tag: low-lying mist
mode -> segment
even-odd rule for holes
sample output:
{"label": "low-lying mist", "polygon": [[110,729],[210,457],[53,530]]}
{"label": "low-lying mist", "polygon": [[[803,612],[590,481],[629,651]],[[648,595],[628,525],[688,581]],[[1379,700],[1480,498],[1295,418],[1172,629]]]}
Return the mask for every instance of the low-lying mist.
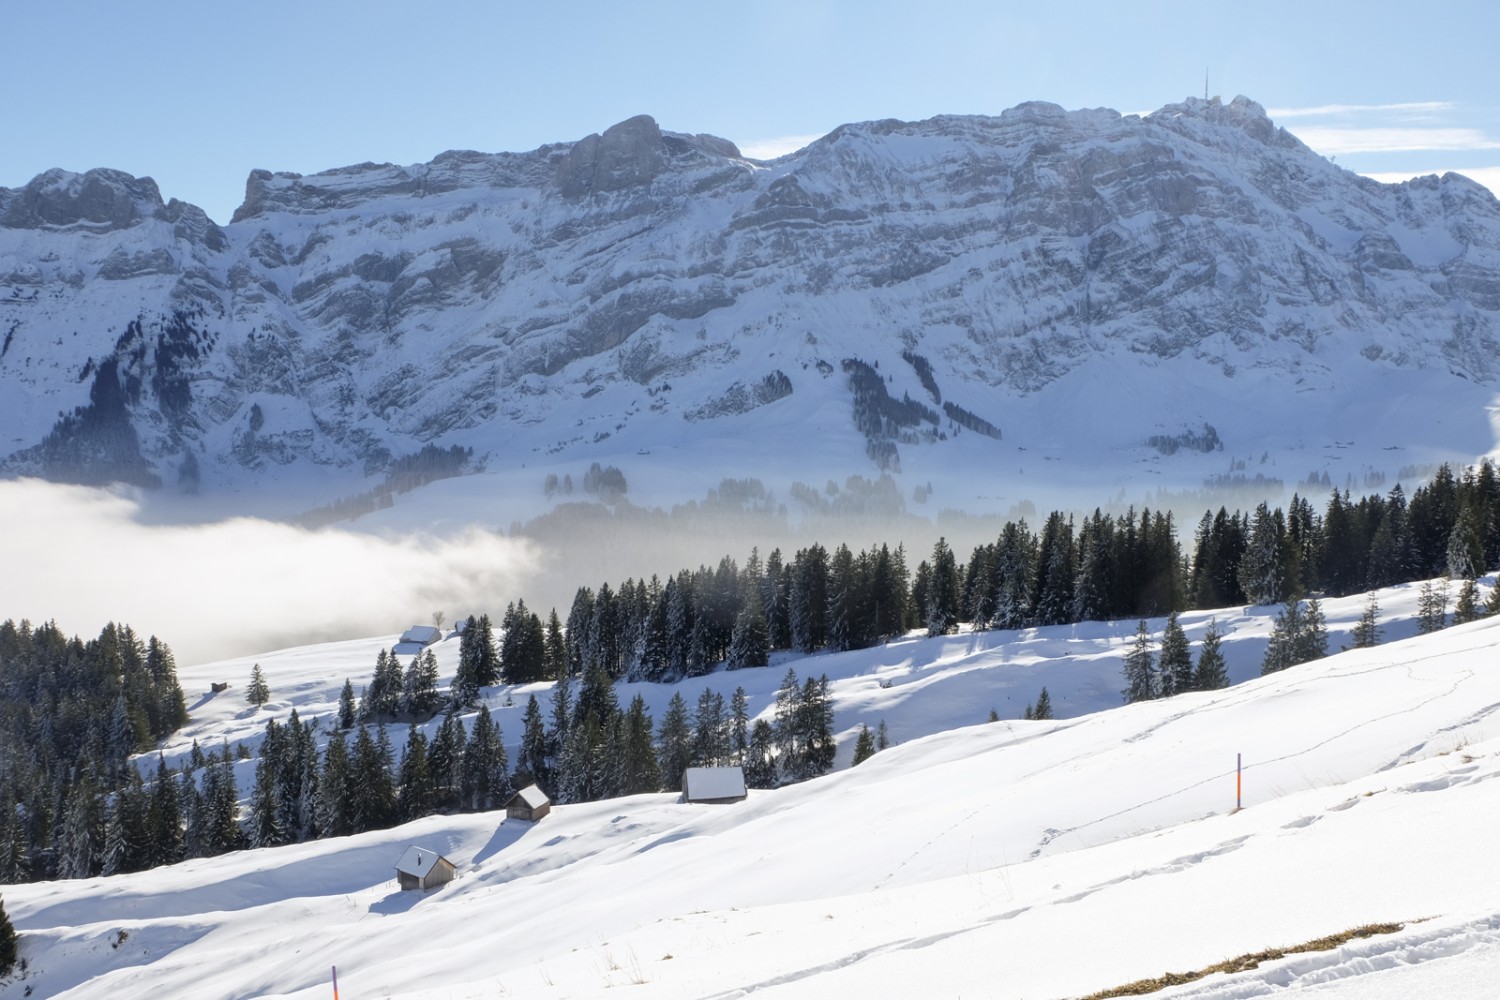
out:
{"label": "low-lying mist", "polygon": [[[788,563],[797,549],[816,542],[830,549],[904,544],[913,571],[941,534],[963,562],[977,544],[995,541],[1006,519],[1024,519],[1037,531],[1052,507],[1080,514],[1091,508],[1077,497],[1039,496],[997,513],[910,509],[892,482],[852,477],[842,490],[829,486],[820,499],[798,490],[776,495],[753,480],[727,481],[703,499],[670,508],[634,506],[623,498],[558,503],[548,514],[512,524],[509,535],[494,530],[495,510],[487,504],[488,524],[454,530],[448,516],[440,533],[402,531],[361,519],[315,530],[261,518],[236,517],[204,523],[163,522],[163,506],[132,492],[57,485],[34,480],[0,481],[0,510],[10,571],[0,576],[0,619],[55,620],[65,632],[90,636],[111,620],[169,642],[183,665],[314,642],[396,633],[442,612],[448,621],[485,612],[498,622],[507,604],[520,599],[543,617],[553,607],[565,621],[576,589],[673,574],[730,557],[741,566],[754,548],[763,560],[778,547]],[[1180,540],[1188,548],[1199,516],[1220,502],[1248,511],[1258,499],[1282,502],[1282,483],[1260,480],[1171,497],[1157,496],[1153,508],[1173,511]],[[419,490],[404,502],[421,503]]]}
{"label": "low-lying mist", "polygon": [[0,577],[0,619],[54,620],[65,632],[90,637],[111,621],[127,623],[143,636],[155,634],[172,646],[180,665],[264,651],[286,645],[399,632],[413,624],[429,623],[434,612],[443,610],[449,619],[505,606],[536,573],[538,561],[534,545],[477,529],[439,539],[417,535],[389,538],[337,528],[308,530],[273,521],[243,518],[193,525],[142,524],[136,519],[142,504],[129,493],[20,480],[0,482],[0,513],[7,569]]}

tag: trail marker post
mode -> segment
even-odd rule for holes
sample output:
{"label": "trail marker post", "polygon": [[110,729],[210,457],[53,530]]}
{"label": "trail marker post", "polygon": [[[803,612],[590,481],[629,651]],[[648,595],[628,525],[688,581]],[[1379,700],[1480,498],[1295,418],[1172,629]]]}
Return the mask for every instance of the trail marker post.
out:
{"label": "trail marker post", "polygon": [[1236,812],[1242,808],[1242,754],[1237,752],[1236,779]]}
{"label": "trail marker post", "polygon": [[339,997],[337,983],[337,973],[336,966],[332,966],[332,983],[334,1000],[339,1000]]}

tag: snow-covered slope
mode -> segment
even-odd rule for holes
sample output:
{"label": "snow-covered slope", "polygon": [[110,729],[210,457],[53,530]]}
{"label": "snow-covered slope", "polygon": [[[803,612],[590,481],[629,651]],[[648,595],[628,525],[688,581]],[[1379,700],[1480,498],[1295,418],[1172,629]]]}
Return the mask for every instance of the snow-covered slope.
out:
{"label": "snow-covered slope", "polygon": [[[791,664],[833,676],[839,728],[887,717],[900,743],[856,768],[721,807],[689,807],[661,794],[559,808],[535,826],[486,815],[430,818],[390,831],[197,861],[130,876],[7,888],[6,906],[22,933],[29,977],[0,991],[65,997],[328,996],[334,965],[343,997],[640,996],[1066,996],[1306,940],[1374,921],[1406,922],[1404,930],[1180,988],[1171,996],[1247,997],[1323,982],[1328,997],[1489,996],[1500,961],[1500,907],[1486,855],[1500,790],[1500,675],[1493,671],[1500,626],[1494,619],[1409,639],[1410,592],[1382,592],[1390,641],[1211,693],[1082,714],[1109,704],[1125,639],[1104,625],[918,641]],[[316,714],[347,671],[369,661],[379,639],[260,656],[276,696],[271,711]],[[426,894],[397,891],[391,867],[410,843],[441,851],[460,867],[454,883]],[[958,728],[1009,692],[1033,692],[1038,680],[1064,692],[1058,722],[1005,721]],[[194,706],[196,736],[252,737],[262,720],[233,689]],[[1235,627],[1224,647],[1237,678],[1250,674],[1267,628],[1267,608],[1219,613]],[[721,689],[738,682],[761,698],[785,666],[701,679]],[[184,669],[189,696],[211,679],[237,681],[248,660]],[[1354,601],[1328,603],[1335,636],[1359,614]],[[1244,755],[1245,809],[1235,812],[1235,755]],[[945,700],[943,683],[965,694]]]}
{"label": "snow-covered slope", "polygon": [[[518,154],[451,152],[414,167],[365,164],[307,177],[254,171],[234,222],[218,227],[192,206],[162,201],[152,182],[109,171],[51,172],[0,196],[0,402],[6,470],[88,482],[114,478],[249,497],[274,492],[292,510],[359,490],[425,445],[472,448],[474,465],[521,477],[536,495],[547,472],[579,476],[592,460],[616,465],[663,502],[699,497],[726,475],[759,475],[778,488],[888,469],[904,476],[903,496],[956,468],[986,468],[997,481],[1038,475],[1092,482],[1104,460],[1134,485],[1197,485],[1237,459],[1293,452],[1276,474],[1290,482],[1318,469],[1358,476],[1490,451],[1496,440],[1488,411],[1500,373],[1500,203],[1458,175],[1381,186],[1320,159],[1243,97],[1227,105],[1191,99],[1143,118],[1029,103],[998,115],[845,125],[796,154],[768,163],[746,160],[725,140],[664,131],[643,115],[581,140]],[[851,358],[870,364],[889,395],[927,408],[866,434],[856,427]],[[1146,440],[1201,432],[1210,423],[1225,450],[1163,457]],[[994,486],[948,492],[948,506],[982,509]]]}

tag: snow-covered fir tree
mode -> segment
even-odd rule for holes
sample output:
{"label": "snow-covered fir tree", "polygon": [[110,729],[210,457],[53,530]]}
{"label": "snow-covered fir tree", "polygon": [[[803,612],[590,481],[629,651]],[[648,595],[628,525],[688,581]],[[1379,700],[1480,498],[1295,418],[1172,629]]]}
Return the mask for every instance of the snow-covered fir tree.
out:
{"label": "snow-covered fir tree", "polygon": [[1124,659],[1123,670],[1126,685],[1122,693],[1126,704],[1158,698],[1160,689],[1151,644],[1151,636],[1145,619],[1140,619],[1133,642]]}
{"label": "snow-covered fir tree", "polygon": [[1381,636],[1381,628],[1379,624],[1379,606],[1377,594],[1373,590],[1368,594],[1366,603],[1360,617],[1351,631],[1352,648],[1370,648],[1379,644]]}
{"label": "snow-covered fir tree", "polygon": [[1452,624],[1456,625],[1463,624],[1476,620],[1480,617],[1480,608],[1478,598],[1478,585],[1475,577],[1464,577],[1455,601]]}
{"label": "snow-covered fir tree", "polygon": [[854,746],[851,766],[856,766],[874,755],[875,751],[873,735],[867,724],[862,724]]}
{"label": "snow-covered fir tree", "polygon": [[1193,689],[1193,666],[1188,639],[1175,611],[1169,615],[1165,625],[1158,660],[1158,673],[1161,697],[1170,697],[1176,694]]}
{"label": "snow-covered fir tree", "polygon": [[257,708],[266,704],[270,699],[270,690],[262,669],[257,662],[253,667],[250,680],[246,690],[246,698],[248,703]]}
{"label": "snow-covered fir tree", "polygon": [[1417,617],[1419,634],[1428,634],[1443,629],[1447,625],[1448,584],[1446,579],[1437,584],[1431,580],[1424,581],[1419,591]]}
{"label": "snow-covered fir tree", "polygon": [[1229,680],[1226,665],[1221,648],[1221,636],[1216,619],[1211,619],[1201,644],[1195,669],[1193,686],[1195,690],[1208,691],[1220,689],[1228,686]]}
{"label": "snow-covered fir tree", "polygon": [[657,757],[660,767],[663,786],[669,791],[680,791],[683,773],[691,765],[693,750],[693,731],[685,701],[679,692],[674,692],[658,727],[657,744]]}

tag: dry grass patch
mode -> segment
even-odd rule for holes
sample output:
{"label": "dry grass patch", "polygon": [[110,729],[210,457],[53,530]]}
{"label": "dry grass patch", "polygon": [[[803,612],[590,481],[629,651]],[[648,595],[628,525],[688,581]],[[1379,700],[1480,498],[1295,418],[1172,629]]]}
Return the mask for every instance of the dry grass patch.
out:
{"label": "dry grass patch", "polygon": [[1263,962],[1277,960],[1291,955],[1331,950],[1351,940],[1398,932],[1404,928],[1404,923],[1375,923],[1361,926],[1285,948],[1273,948],[1241,955],[1199,970],[1181,973],[1166,973],[1157,978],[1141,980],[1087,995],[1079,1000],[1106,1000],[1110,998],[1146,995],[1170,987],[1189,983],[1216,973],[1236,973],[1255,969]]}

